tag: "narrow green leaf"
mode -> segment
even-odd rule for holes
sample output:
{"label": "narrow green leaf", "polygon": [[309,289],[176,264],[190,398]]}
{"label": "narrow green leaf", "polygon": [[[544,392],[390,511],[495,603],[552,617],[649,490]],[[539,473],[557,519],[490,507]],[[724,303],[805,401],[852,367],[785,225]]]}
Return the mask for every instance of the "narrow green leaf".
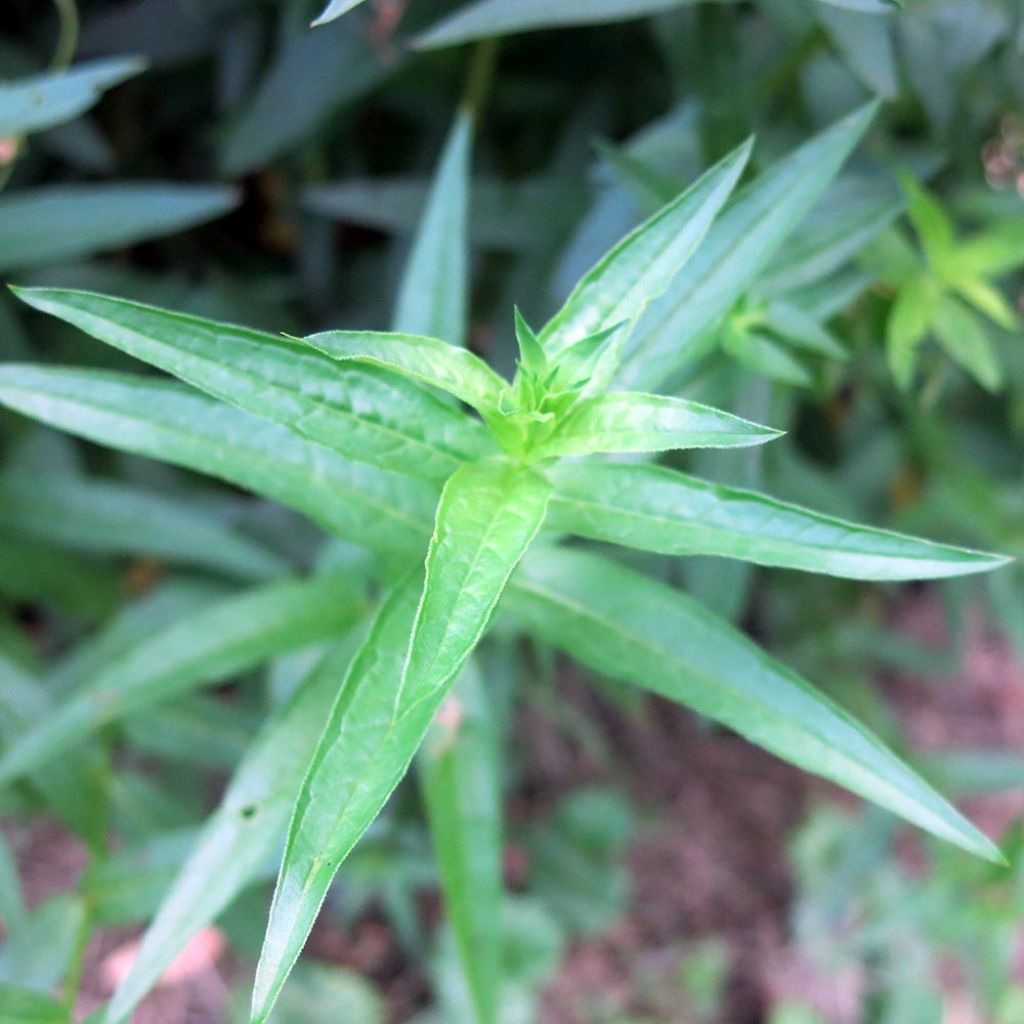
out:
{"label": "narrow green leaf", "polygon": [[136,1006],[191,937],[216,918],[249,883],[268,868],[280,849],[307,764],[309,751],[314,749],[353,654],[349,645],[342,642],[324,656],[289,701],[267,722],[239,765],[216,811],[203,827],[193,849],[164,898],[158,912],[146,932],[132,968],[113,995],[106,1016],[107,1024],[128,1020]]}
{"label": "narrow green leaf", "polygon": [[1012,305],[998,289],[986,281],[976,278],[966,278],[952,282],[953,289],[972,306],[1006,331],[1015,332],[1019,327],[1019,321]]}
{"label": "narrow green leaf", "polygon": [[1003,373],[991,339],[983,321],[969,308],[953,296],[944,295],[939,298],[932,317],[932,327],[939,342],[952,359],[965,369],[976,381],[989,391],[996,391],[1002,386]]}
{"label": "narrow green leaf", "polygon": [[422,747],[418,765],[439,869],[447,918],[451,926],[479,1024],[495,1024],[500,1001],[502,933],[502,836],[501,787],[496,736],[478,667],[471,661],[442,705]]}
{"label": "narrow green leaf", "polygon": [[251,669],[274,655],[314,641],[335,637],[359,615],[360,605],[347,584],[334,577],[314,577],[307,580],[287,580],[233,595],[165,628],[99,672],[65,702],[12,742],[0,760],[0,785],[47,762],[66,749],[72,748],[101,726],[199,687]]}
{"label": "narrow green leaf", "polygon": [[688,350],[732,307],[820,197],[870,123],[878,105],[872,103],[835,124],[768,169],[739,194],[713,226],[699,250],[689,262],[686,273],[677,277],[666,293],[648,307],[636,327],[619,372],[618,384],[630,387],[657,387],[687,361]]}
{"label": "narrow green leaf", "polygon": [[825,328],[814,316],[804,311],[797,302],[788,302],[779,300],[770,304],[765,313],[765,325],[775,334],[795,346],[832,359],[845,360],[849,358],[849,353],[832,333]]}
{"label": "narrow green leaf", "polygon": [[992,570],[1011,561],[1002,556],[954,547],[840,520],[747,490],[711,483],[662,467],[620,463],[584,462],[561,464],[550,472],[555,486],[547,526],[553,530],[668,555],[713,555],[740,559],[762,565],[803,570],[848,578],[882,580],[939,578]]}
{"label": "narrow green leaf", "polygon": [[925,274],[920,274],[904,283],[895,297],[886,325],[886,352],[891,371],[898,386],[904,389],[908,388],[912,382],[916,358],[916,350],[927,334],[939,295],[932,278]]}
{"label": "narrow green leaf", "polygon": [[453,345],[465,345],[468,270],[467,249],[467,213],[469,190],[469,170],[473,120],[470,111],[462,110],[457,116],[444,150],[419,226],[401,284],[392,325],[395,332],[443,338]]}
{"label": "narrow green leaf", "polygon": [[[28,781],[60,818],[87,841],[93,849],[102,849],[105,842],[107,795],[107,762],[97,751],[88,749],[75,752],[57,762],[43,766],[32,772]],[[53,712],[53,704],[45,687],[0,651],[0,734],[6,751]]]}
{"label": "narrow green leaf", "polygon": [[817,16],[843,60],[856,77],[877,95],[891,100],[900,93],[900,79],[889,19],[878,17],[876,13],[846,9],[827,3],[820,3],[817,9]]}
{"label": "narrow green leaf", "polygon": [[221,771],[230,771],[237,765],[253,738],[253,716],[212,696],[196,695],[177,700],[173,704],[161,708],[158,716],[145,712],[125,719],[121,724],[126,742],[135,749],[164,760]]}
{"label": "narrow green leaf", "polygon": [[778,296],[820,281],[844,265],[899,216],[907,204],[902,196],[893,194],[891,187],[873,187],[841,180],[828,190],[803,224],[799,233],[791,236],[757,278],[751,292],[758,296]]}
{"label": "narrow green leaf", "polygon": [[177,376],[188,383],[242,409],[273,421],[358,461],[418,477],[442,481],[465,459],[481,454],[488,443],[482,425],[410,382],[375,367],[355,365],[339,366],[307,346],[269,334],[87,292],[44,288],[16,289],[18,296],[31,306],[77,326],[91,336]]}
{"label": "narrow green leaf", "polygon": [[328,23],[340,17],[361,4],[365,0],[331,0],[318,17],[312,22],[312,27],[317,27]]}
{"label": "narrow green leaf", "polygon": [[997,848],[858,722],[726,623],[682,593],[600,557],[565,549],[540,551],[524,564],[507,596],[506,605],[533,633],[566,651],[592,669],[654,691],[723,724],[787,761],[835,782],[971,852],[997,862],[1002,859]]}
{"label": "narrow green leaf", "polygon": [[581,278],[561,309],[539,334],[541,342],[549,353],[556,355],[582,339],[620,323],[632,324],[651,300],[662,294],[699,245],[740,178],[752,150],[752,140],[748,140],[709,170],[690,187],[624,238]]}
{"label": "narrow green leaf", "polygon": [[706,447],[717,448],[742,447],[764,443],[780,436],[781,432],[701,404],[677,398],[629,392],[611,392],[579,400],[536,454],[546,456],[576,456],[599,452],[612,453],[647,452]]}
{"label": "narrow green leaf", "polygon": [[7,83],[0,84],[0,136],[7,137],[23,135],[43,130],[73,119],[86,111],[98,101],[104,91],[140,73],[145,67],[145,61],[130,57],[82,63],[64,72],[49,72]]}
{"label": "narrow green leaf", "polygon": [[543,523],[551,488],[547,479],[532,469],[497,459],[465,465],[449,480],[442,492],[426,562],[426,579],[404,669],[400,707],[428,698],[450,685],[481,636],[510,575]]}
{"label": "narrow green leaf", "polygon": [[308,31],[305,12],[296,6],[284,11],[278,52],[251,99],[225,135],[219,158],[221,170],[230,177],[241,177],[281,156],[295,152],[330,118],[380,83],[384,78],[402,65],[397,57],[386,60],[375,47],[369,33],[347,20],[327,25],[314,32]]}
{"label": "narrow green leaf", "polygon": [[373,821],[404,774],[429,725],[434,709],[422,703],[418,716],[396,716],[395,704],[420,591],[419,574],[396,589],[383,603],[336,696],[323,733],[316,746],[295,805],[255,981],[252,1016],[255,1021],[265,1021],[305,941],[339,865]]}
{"label": "narrow green leaf", "polygon": [[800,360],[767,334],[756,331],[736,328],[728,324],[722,334],[722,348],[741,365],[753,373],[783,384],[800,387],[808,387],[812,381],[810,373]]}
{"label": "narrow green leaf", "polygon": [[0,983],[0,1020],[5,1024],[70,1024],[71,1020],[68,1008],[60,1002],[45,994]]}
{"label": "narrow green leaf", "polygon": [[415,41],[418,47],[426,49],[453,45],[479,39],[549,28],[612,22],[633,19],[678,7],[693,0],[558,0],[557,4],[541,0],[476,0],[441,21]]}
{"label": "narrow green leaf", "polygon": [[408,767],[446,693],[486,627],[508,578],[542,524],[551,485],[534,471],[499,461],[486,461],[461,467],[446,485],[440,501],[422,589],[414,582],[401,585],[385,602],[349,672],[307,774],[292,821],[255,984],[252,1019],[262,1024],[297,958],[338,867],[379,812]]}
{"label": "narrow green leaf", "polygon": [[435,338],[390,332],[328,331],[309,336],[303,339],[311,347],[340,362],[351,360],[378,366],[448,392],[477,409],[490,412],[497,409],[500,393],[507,384],[481,359],[469,351]]}
{"label": "narrow green leaf", "polygon": [[907,213],[920,239],[929,261],[937,266],[951,257],[954,243],[954,227],[951,219],[935,196],[924,188],[912,175],[906,173],[901,176],[901,184],[908,197]]}
{"label": "narrow green leaf", "polygon": [[133,183],[120,181],[116,184],[65,185],[26,189],[0,200],[0,271],[19,270],[82,257],[179,232],[223,215],[235,206],[239,198],[233,188],[216,185],[184,185],[172,183]]}
{"label": "narrow green leaf", "polygon": [[0,526],[15,533],[82,550],[116,554],[145,554],[183,564],[213,569],[246,579],[260,579],[285,572],[288,566],[278,555],[219,521],[181,501],[131,485],[65,476],[32,476],[22,474],[0,478]]}
{"label": "narrow green leaf", "polygon": [[[546,226],[561,214],[574,195],[573,187],[562,181],[541,177],[512,182],[485,174],[473,176],[470,199],[469,234],[471,243],[479,248],[518,252],[535,250]],[[302,205],[312,212],[348,223],[370,227],[380,231],[412,237],[424,213],[432,184],[423,178],[404,176],[378,176],[371,178],[351,178],[306,189],[302,194]]]}
{"label": "narrow green leaf", "polygon": [[299,510],[331,533],[376,550],[419,554],[426,544],[436,491],[426,484],[349,461],[274,424],[171,383],[127,375],[26,365],[8,364],[0,368],[0,404],[100,444],[180,465],[223,479]]}

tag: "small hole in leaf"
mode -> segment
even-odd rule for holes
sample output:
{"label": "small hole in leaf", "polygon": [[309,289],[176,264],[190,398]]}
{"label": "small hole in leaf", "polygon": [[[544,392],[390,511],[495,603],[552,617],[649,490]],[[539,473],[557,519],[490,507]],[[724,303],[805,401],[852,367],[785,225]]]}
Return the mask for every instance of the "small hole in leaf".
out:
{"label": "small hole in leaf", "polygon": [[251,819],[256,813],[257,809],[255,805],[247,805],[241,809],[241,817],[245,819]]}

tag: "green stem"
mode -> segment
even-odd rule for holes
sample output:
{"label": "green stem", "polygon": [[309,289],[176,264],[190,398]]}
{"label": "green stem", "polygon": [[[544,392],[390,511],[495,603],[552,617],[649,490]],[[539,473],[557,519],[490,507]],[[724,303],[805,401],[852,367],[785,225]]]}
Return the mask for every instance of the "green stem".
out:
{"label": "green stem", "polygon": [[463,103],[475,120],[479,120],[493,78],[499,39],[492,37],[481,41],[474,49],[466,84]]}
{"label": "green stem", "polygon": [[51,62],[51,69],[56,70],[64,70],[70,65],[76,49],[78,41],[80,23],[76,0],[53,0],[59,17],[59,31],[57,43]]}

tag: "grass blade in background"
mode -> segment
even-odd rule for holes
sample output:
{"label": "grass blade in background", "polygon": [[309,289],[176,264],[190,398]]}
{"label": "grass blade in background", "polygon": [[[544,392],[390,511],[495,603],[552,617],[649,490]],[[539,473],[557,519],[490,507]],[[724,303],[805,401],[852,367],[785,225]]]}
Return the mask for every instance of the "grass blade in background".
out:
{"label": "grass blade in background", "polygon": [[0,198],[0,272],[20,271],[58,261],[68,261],[103,251],[121,248],[184,230],[222,216],[235,206],[239,198],[233,188],[219,185],[195,185],[120,182],[114,185],[104,184],[58,185],[29,189]]}
{"label": "grass blade in background", "polygon": [[342,642],[319,662],[288,703],[268,721],[238,767],[218,807],[204,825],[195,846],[164,899],[145,935],[131,970],[114,993],[104,1019],[111,1024],[126,1020],[188,940],[216,917],[253,878],[279,853],[311,750],[315,747],[352,656],[350,644]]}
{"label": "grass blade in background", "polygon": [[285,580],[230,596],[160,631],[105,668],[9,746],[0,760],[0,782],[12,779],[45,763],[75,746],[101,726],[199,687],[251,669],[274,655],[314,641],[337,637],[361,612],[361,603],[345,582],[334,577],[314,577],[307,580]]}
{"label": "grass blade in background", "polygon": [[479,1024],[495,1024],[500,1009],[503,883],[501,783],[498,742],[479,667],[471,660],[438,712],[420,752],[419,767],[433,843],[440,873],[444,905]]}

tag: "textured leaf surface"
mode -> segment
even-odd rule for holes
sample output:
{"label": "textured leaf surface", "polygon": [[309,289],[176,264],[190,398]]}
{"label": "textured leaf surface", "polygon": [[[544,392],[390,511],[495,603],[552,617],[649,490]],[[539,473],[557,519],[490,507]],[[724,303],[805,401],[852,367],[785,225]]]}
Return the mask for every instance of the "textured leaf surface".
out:
{"label": "textured leaf surface", "polygon": [[100,671],[64,703],[45,716],[7,748],[0,762],[0,782],[9,780],[45,763],[111,721],[159,703],[197,687],[248,670],[276,654],[314,641],[336,637],[358,616],[361,607],[346,583],[334,577],[316,577],[303,581],[287,580],[231,596],[158,632]]}
{"label": "textured leaf surface", "polygon": [[684,594],[596,555],[548,548],[527,561],[507,594],[506,606],[532,631],[597,671],[657,692],[725,725],[785,760],[837,783],[969,851],[995,861],[1002,860],[996,847],[861,725],[790,670],[776,662],[743,635]]}
{"label": "textured leaf surface", "polygon": [[101,444],[183,466],[223,479],[297,509],[334,534],[377,550],[418,554],[425,547],[437,491],[423,483],[348,461],[321,446],[297,437],[282,427],[173,384],[142,377],[68,369],[9,364],[0,368],[0,403],[54,426]]}
{"label": "textured leaf surface", "polygon": [[145,63],[135,58],[117,58],[80,64],[63,73],[54,72],[37,75],[0,85],[0,136],[6,137],[24,135],[46,129],[73,119],[93,106],[104,91],[140,73]]}
{"label": "textured leaf surface", "polygon": [[0,526],[18,533],[78,549],[119,554],[145,554],[183,564],[203,567],[250,579],[264,578],[287,570],[286,562],[267,548],[233,530],[229,526],[179,500],[130,485],[66,476],[23,476],[0,478]]}
{"label": "textured leaf surface", "polygon": [[237,197],[233,188],[216,185],[192,185],[119,182],[113,185],[101,184],[49,186],[23,190],[0,200],[0,271],[21,270],[46,264],[76,259],[98,252],[119,248],[182,231],[225,214],[236,205]]}
{"label": "textured leaf surface", "polygon": [[561,309],[539,335],[542,343],[551,353],[558,353],[584,338],[621,323],[631,324],[650,301],[663,293],[700,243],[740,178],[751,152],[752,141],[748,140],[703,175],[698,181],[614,246],[577,284]]}
{"label": "textured leaf surface", "polygon": [[304,341],[313,348],[338,361],[356,361],[378,366],[448,392],[477,409],[491,411],[497,408],[498,396],[506,384],[483,360],[468,351],[436,338],[392,332],[328,331],[306,337]]}
{"label": "textured leaf surface", "polygon": [[482,634],[509,577],[542,523],[551,485],[534,471],[495,460],[463,466],[446,485],[439,505],[422,588],[414,582],[400,586],[385,603],[347,677],[304,782],[293,819],[256,978],[252,1020],[264,1022],[283,983],[298,956],[338,866],[379,812],[407,769],[448,689]]}
{"label": "textured leaf surface", "polygon": [[268,721],[238,767],[218,807],[203,828],[194,847],[163,900],[158,913],[145,934],[132,969],[113,995],[106,1018],[110,1024],[128,1019],[138,1002],[152,987],[175,956],[195,933],[215,919],[240,891],[269,866],[281,847],[310,752],[314,749],[351,659],[351,650],[343,643],[321,660],[285,707]]}
{"label": "textured leaf surface", "polygon": [[576,456],[599,452],[613,453],[650,452],[699,447],[724,448],[760,444],[779,436],[781,432],[697,403],[671,397],[628,392],[611,392],[581,400],[565,418],[541,450],[543,455]]}
{"label": "textured leaf surface", "polygon": [[18,296],[33,307],[63,319],[96,338],[156,366],[221,399],[257,415],[268,418],[356,460],[419,477],[443,481],[467,458],[481,453],[487,443],[482,426],[412,383],[371,366],[340,366],[305,345],[265,333],[96,294],[58,289],[19,289]]}
{"label": "textured leaf surface", "polygon": [[792,568],[850,578],[884,580],[938,578],[991,570],[1007,563],[1008,559],[851,523],[795,506],[752,491],[711,483],[662,467],[616,463],[566,463],[550,471],[555,485],[547,526],[553,530],[669,555],[719,555],[776,567]]}
{"label": "textured leaf surface", "polygon": [[667,292],[648,307],[636,328],[618,375],[619,384],[630,387],[656,387],[686,362],[687,350],[734,304],[823,193],[868,126],[876,108],[873,103],[843,119],[764,172],[738,195],[710,230],[703,244]]}

